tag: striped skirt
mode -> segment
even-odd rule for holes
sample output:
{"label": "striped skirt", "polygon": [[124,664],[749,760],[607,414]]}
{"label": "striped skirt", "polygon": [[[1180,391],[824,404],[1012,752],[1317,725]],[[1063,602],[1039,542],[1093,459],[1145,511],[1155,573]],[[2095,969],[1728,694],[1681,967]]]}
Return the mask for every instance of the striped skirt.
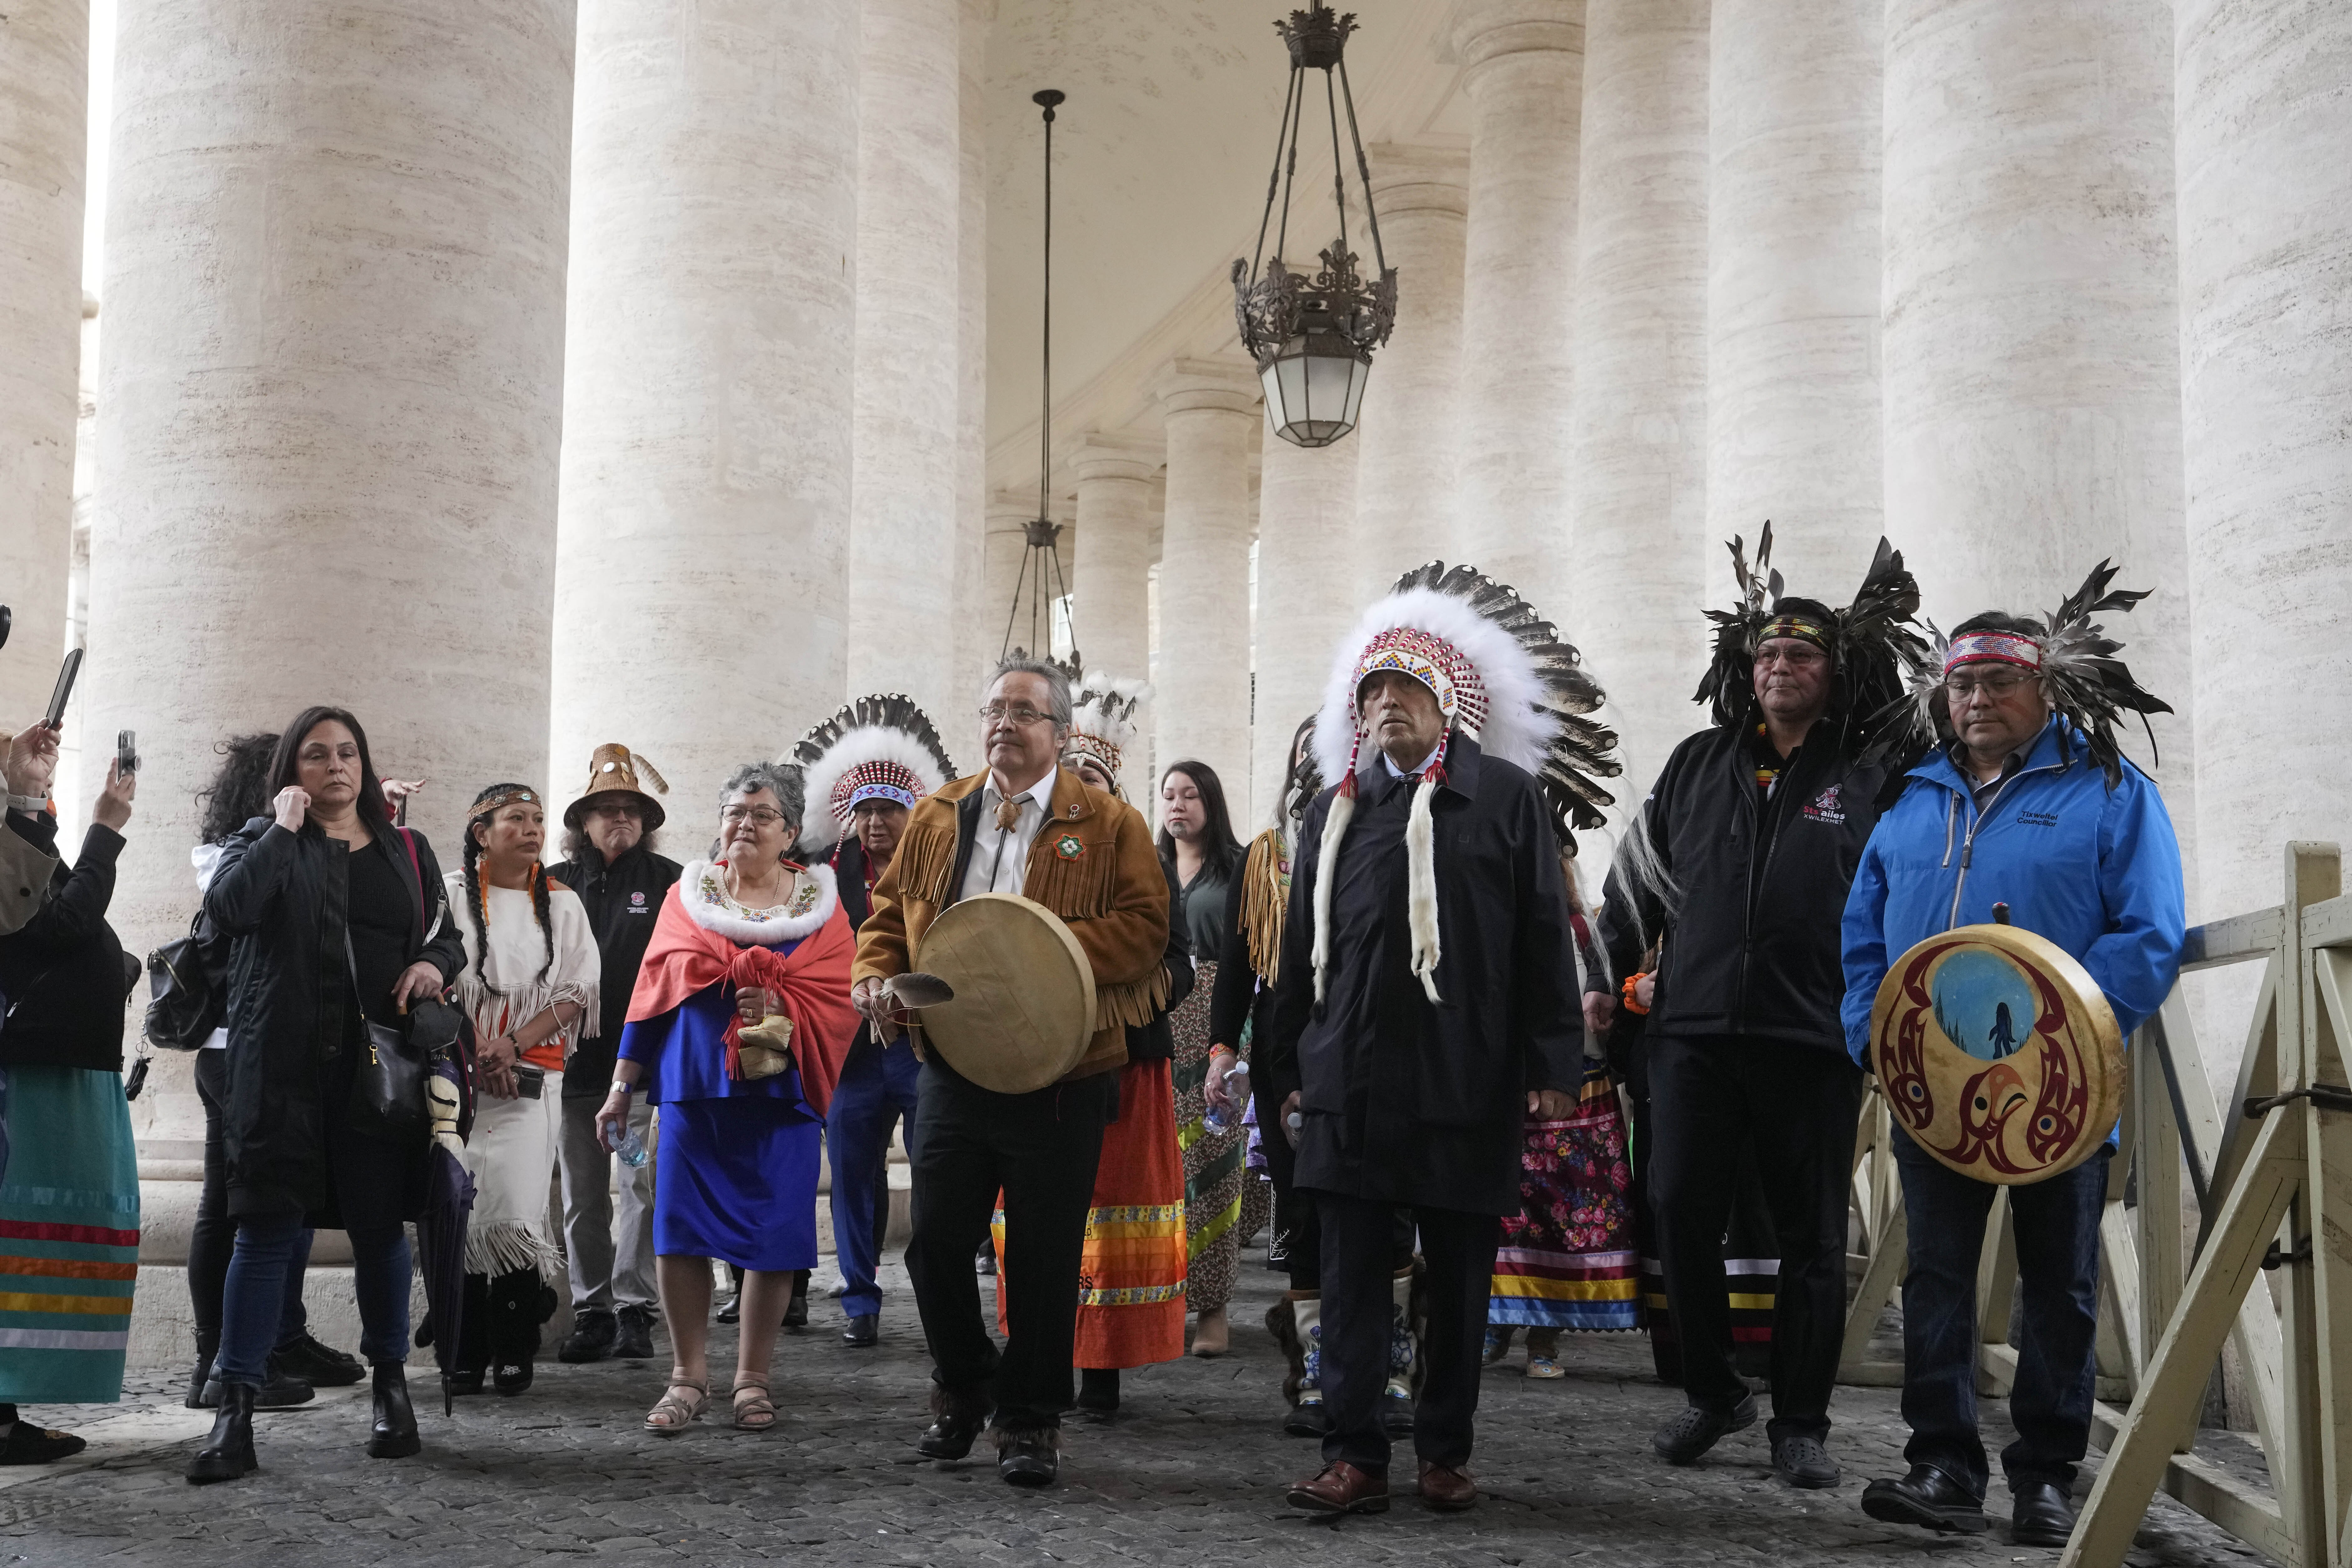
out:
{"label": "striped skirt", "polygon": [[121,1397],[138,1258],[140,1201],[133,1139],[120,1075],[101,1070],[30,1066],[0,1068],[0,1122],[5,1122],[6,1167],[0,1178],[0,1403],[113,1403]]}
{"label": "striped skirt", "polygon": [[1612,1077],[1597,1062],[1589,1068],[1576,1107],[1560,1121],[1527,1120],[1522,1157],[1522,1214],[1505,1220],[1492,1279],[1488,1323],[1570,1331],[1631,1331],[1640,1326],[1639,1255],[1635,1243],[1624,1125]]}
{"label": "striped skirt", "polygon": [[1210,1058],[1209,1009],[1218,965],[1201,962],[1191,995],[1169,1015],[1175,1052],[1172,1066],[1173,1100],[1179,1142],[1183,1152],[1190,1308],[1198,1313],[1222,1310],[1230,1299],[1237,1270],[1244,1186],[1244,1130],[1237,1123],[1221,1133],[1211,1131],[1205,1121],[1204,1085]]}

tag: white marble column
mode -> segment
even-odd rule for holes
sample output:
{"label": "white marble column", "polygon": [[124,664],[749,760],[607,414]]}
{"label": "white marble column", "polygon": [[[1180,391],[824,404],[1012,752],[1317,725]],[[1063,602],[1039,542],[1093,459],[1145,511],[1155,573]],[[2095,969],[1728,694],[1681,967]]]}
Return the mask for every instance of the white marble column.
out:
{"label": "white marble column", "polygon": [[1454,35],[1472,123],[1462,311],[1457,553],[1554,615],[1570,566],[1566,558],[1570,498],[1579,173],[1586,0],[1472,0],[1463,7]]}
{"label": "white marble column", "polygon": [[1690,699],[1706,666],[1706,489],[1708,0],[1612,0],[1588,12],[1578,298],[1575,521],[1569,552],[1572,583],[1565,608],[1548,608],[1610,693],[1607,716],[1620,732],[1627,773],[1616,792],[1622,808],[1636,805],[1675,743],[1704,722]]}
{"label": "white marble column", "polygon": [[564,777],[599,742],[620,742],[648,753],[671,782],[679,826],[703,822],[730,768],[779,752],[843,700],[852,456],[859,11],[858,0],[724,0],[686,8],[659,0],[583,0],[579,33],[580,76],[553,687],[553,751]]}
{"label": "white marble column", "polygon": [[41,716],[66,643],[80,326],[89,24],[88,0],[26,0],[0,20],[0,595],[12,608],[15,627],[0,668],[0,728],[15,730]]}
{"label": "white marble column", "polygon": [[954,687],[955,637],[940,634],[953,622],[963,385],[961,103],[962,0],[862,0],[857,145],[856,358],[846,665],[849,691],[903,690],[929,711]]}
{"label": "white marble column", "polygon": [[[1031,647],[1037,628],[1051,629],[1032,613],[1032,584],[1025,575],[1027,524],[1037,515],[1034,492],[999,491],[990,499],[986,513],[983,552],[985,596],[978,610],[984,638],[982,668],[992,665],[1009,646]],[[1022,594],[1018,616],[1012,612],[1016,585]]]}
{"label": "white marble column", "polygon": [[[985,542],[988,509],[986,469],[987,275],[986,47],[998,0],[963,0],[959,48],[958,439],[955,560],[955,689],[947,704],[950,711],[972,705],[992,651],[982,599],[986,590]],[[950,754],[962,766],[971,747],[950,745]]]}
{"label": "white marble column", "polygon": [[[1375,353],[1357,429],[1349,438],[1360,446],[1355,587],[1359,602],[1370,602],[1411,567],[1454,553],[1458,494],[1458,426],[1467,160],[1458,153],[1381,144],[1367,151],[1386,259],[1399,270],[1397,321],[1391,341]],[[1315,234],[1305,219],[1294,216],[1294,233]]]}
{"label": "white marble column", "polygon": [[1335,576],[1343,581],[1357,500],[1358,446],[1349,439],[1323,448],[1301,448],[1268,432],[1263,441],[1258,504],[1257,615],[1255,621],[1255,716],[1252,739],[1252,810],[1248,819],[1235,818],[1235,832],[1244,838],[1268,823],[1281,798],[1290,741],[1298,723],[1318,710],[1339,645],[1355,623],[1361,607],[1334,587]]}
{"label": "white marble column", "polygon": [[1088,668],[1122,679],[1145,680],[1149,667],[1149,580],[1151,564],[1150,488],[1162,461],[1160,442],[1097,433],[1090,435],[1074,455],[1076,522],[1071,617],[1073,641]]}
{"label": "white marble column", "polygon": [[2048,612],[2105,556],[2120,565],[2119,585],[2156,590],[2134,613],[2111,616],[2135,676],[2179,710],[2155,725],[2164,763],[2157,776],[2185,839],[2193,822],[2188,601],[2173,195],[2173,44],[2168,9],[2132,0],[1891,0],[1885,14],[1884,276],[1885,446],[1886,529],[1919,576],[1928,614],[1945,626],[1982,609]]}
{"label": "white marble column", "polygon": [[[2343,266],[2352,244],[2352,13],[2335,0],[2306,0],[2256,7],[2184,0],[2177,5],[2179,216],[2182,363],[2201,888],[2190,919],[2224,918],[2278,901],[2284,844],[2301,837],[2352,844],[2352,787],[2343,766],[2352,721],[2352,449],[2343,426],[2352,401],[2352,302]],[[2168,747],[2161,778],[2169,795],[2184,772]],[[2143,632],[2129,657],[2141,668]]]}
{"label": "white marble column", "polygon": [[[1882,36],[1885,0],[1715,0],[1711,23],[1707,479],[1708,537],[1756,539],[1765,520],[1773,522],[1776,564],[1794,593],[1843,605],[1869,566],[1885,514],[1879,374]],[[1708,573],[1710,596],[1726,599],[1735,590],[1728,554],[1716,551]]]}
{"label": "white marble column", "polygon": [[1156,388],[1166,427],[1167,493],[1159,587],[1162,652],[1154,705],[1157,766],[1195,758],[1213,768],[1224,784],[1230,808],[1246,815],[1251,758],[1249,559],[1253,518],[1249,491],[1249,447],[1260,390],[1253,371],[1235,361],[1178,358],[1160,371]]}

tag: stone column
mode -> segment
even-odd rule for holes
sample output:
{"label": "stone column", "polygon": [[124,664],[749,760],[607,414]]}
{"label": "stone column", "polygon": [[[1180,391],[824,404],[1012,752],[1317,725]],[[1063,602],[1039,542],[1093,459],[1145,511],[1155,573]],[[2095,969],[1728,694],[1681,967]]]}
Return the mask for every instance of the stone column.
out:
{"label": "stone column", "polygon": [[[2352,731],[2352,560],[2344,549],[2352,502],[2352,445],[2344,440],[2344,410],[2352,405],[2352,300],[2344,288],[2343,258],[2352,251],[2352,11],[2326,0],[2251,7],[2184,0],[2177,6],[2179,226],[2187,528],[2191,587],[2201,900],[2191,902],[2191,920],[2228,917],[2278,901],[2284,843],[2294,837],[2352,842],[2352,789],[2342,771],[2344,736]],[[2185,772],[2168,742],[2162,780],[2169,795]],[[2149,634],[2135,626],[2130,662],[2139,670]],[[2153,574],[2133,562],[2126,575],[2143,584]],[[2239,1037],[2206,1032],[2233,1054]],[[2179,707],[2184,691],[2155,688]]]}
{"label": "stone column", "polygon": [[[109,918],[131,952],[184,931],[197,897],[187,858],[218,740],[285,726],[305,705],[336,702],[360,716],[381,770],[434,780],[413,816],[454,868],[463,807],[486,782],[547,779],[548,578],[554,561],[574,25],[571,0],[352,2],[329,12],[272,0],[124,0],[118,12],[97,434],[101,474],[92,526],[85,735],[136,729],[145,767]],[[132,1113],[147,1177],[146,1193],[142,1262],[178,1264],[194,1203],[204,1122],[184,1058],[165,1054]],[[184,1310],[184,1296],[167,1286],[142,1292],[141,1324]],[[339,1262],[331,1237],[316,1260]]]}
{"label": "stone column", "polygon": [[[1587,28],[1579,265],[1576,519],[1570,551],[1572,585],[1565,609],[1548,607],[1603,684],[1626,763],[1618,805],[1636,806],[1673,745],[1704,721],[1690,700],[1706,665],[1706,483],[1708,0],[1623,0],[1592,9]],[[1591,864],[1585,880],[1596,895],[1601,866]]]}
{"label": "stone column", "polygon": [[1458,468],[1457,406],[1459,396],[1467,160],[1459,154],[1382,144],[1367,151],[1387,261],[1399,269],[1398,315],[1393,337],[1375,356],[1357,429],[1349,438],[1360,445],[1355,590],[1360,603],[1378,596],[1402,573],[1431,559],[1454,554]]}
{"label": "stone column", "polygon": [[2108,623],[2126,642],[2132,672],[2178,710],[2155,725],[2164,764],[2158,778],[2185,841],[2194,816],[2177,278],[2173,237],[2173,44],[2168,10],[2130,0],[2088,0],[2056,7],[2029,0],[1892,0],[1885,12],[1884,282],[1885,447],[1886,528],[1919,575],[1928,614],[1944,626],[1987,607],[2042,614],[2054,606],[2103,556],[2120,564],[2119,586],[2154,588],[2154,596]]}
{"label": "stone column", "polygon": [[[979,607],[980,624],[984,634],[982,668],[992,666],[1009,644],[1026,647],[1034,638],[1028,581],[1024,577],[1027,525],[1036,515],[1035,494],[1001,490],[990,499],[985,521],[984,556],[985,599]],[[1016,585],[1022,590],[1021,613],[1015,617],[1011,614]]]}
{"label": "stone column", "polygon": [[89,23],[88,0],[28,0],[0,22],[0,595],[12,608],[15,627],[0,668],[0,728],[19,729],[44,711],[66,643],[79,347]]}
{"label": "stone column", "polygon": [[702,831],[727,771],[744,761],[776,754],[843,700],[852,456],[859,14],[856,0],[679,6],[658,0],[583,0],[579,32],[578,139],[554,662],[552,745],[564,777],[602,741],[623,742],[649,754],[673,784],[672,816],[689,834]]}
{"label": "stone column", "polygon": [[1460,488],[1456,552],[1553,615],[1571,564],[1565,559],[1570,521],[1579,173],[1586,0],[1473,0],[1464,7],[1454,34],[1472,122],[1461,337]]}
{"label": "stone column", "polygon": [[1290,742],[1297,724],[1318,710],[1339,643],[1355,623],[1361,607],[1334,588],[1334,576],[1343,577],[1357,503],[1358,446],[1350,439],[1316,450],[1298,447],[1269,433],[1263,441],[1258,505],[1257,615],[1255,622],[1255,722],[1253,728],[1251,815],[1234,821],[1235,832],[1244,838],[1269,822],[1281,799]]}
{"label": "stone column", "polygon": [[955,639],[940,623],[953,611],[963,391],[961,111],[961,0],[863,0],[857,142],[856,362],[846,662],[849,691],[902,690],[930,711],[954,686]]}
{"label": "stone column", "polygon": [[[1765,521],[1773,522],[1776,564],[1794,592],[1842,605],[1867,571],[1884,518],[1879,373],[1882,32],[1885,0],[1715,0],[1711,23],[1706,531],[1712,542],[1743,535],[1752,545]],[[1726,600],[1734,590],[1728,555],[1717,548],[1710,557],[1709,596]]]}
{"label": "stone column", "polygon": [[1251,754],[1249,559],[1253,518],[1249,497],[1249,442],[1257,411],[1258,380],[1246,365],[1218,360],[1178,358],[1162,369],[1155,387],[1167,428],[1167,496],[1159,586],[1163,646],[1154,705],[1157,767],[1194,758],[1213,767],[1224,784],[1230,808],[1247,819]]}
{"label": "stone column", "polygon": [[1160,442],[1098,434],[1090,434],[1072,459],[1076,478],[1076,533],[1071,618],[1073,641],[1088,668],[1124,679],[1145,680],[1149,667],[1149,579],[1151,563],[1150,485],[1161,461]]}
{"label": "stone column", "polygon": [[[982,598],[986,587],[985,542],[988,510],[986,467],[987,276],[986,47],[998,0],[963,0],[959,54],[959,367],[957,529],[954,602],[957,677],[950,710],[973,706],[982,669],[991,651]],[[950,755],[966,767],[965,747],[950,745]]]}

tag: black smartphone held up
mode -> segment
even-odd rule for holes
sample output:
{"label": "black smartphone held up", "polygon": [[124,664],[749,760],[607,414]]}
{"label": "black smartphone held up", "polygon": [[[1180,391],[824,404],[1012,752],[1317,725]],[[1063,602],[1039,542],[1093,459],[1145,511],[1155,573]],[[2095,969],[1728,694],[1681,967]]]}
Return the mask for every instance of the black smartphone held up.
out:
{"label": "black smartphone held up", "polygon": [[116,761],[118,774],[124,777],[133,774],[139,770],[140,759],[136,749],[135,731],[128,729],[118,731],[118,752]]}
{"label": "black smartphone held up", "polygon": [[61,728],[62,717],[69,700],[83,658],[83,650],[78,647],[68,651],[61,667],[45,718],[45,724],[53,730]]}

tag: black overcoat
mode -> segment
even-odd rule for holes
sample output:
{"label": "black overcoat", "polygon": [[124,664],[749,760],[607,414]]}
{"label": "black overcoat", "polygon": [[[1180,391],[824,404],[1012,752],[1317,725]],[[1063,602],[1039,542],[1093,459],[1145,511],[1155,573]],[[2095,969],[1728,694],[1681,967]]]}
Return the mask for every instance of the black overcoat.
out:
{"label": "black overcoat", "polygon": [[1296,1056],[1303,1117],[1295,1184],[1381,1201],[1500,1215],[1518,1214],[1526,1095],[1529,1089],[1579,1090],[1583,1074],[1582,1028],[1559,846],[1533,777],[1457,732],[1449,739],[1445,779],[1431,801],[1441,955],[1433,1005],[1411,972],[1404,829],[1412,784],[1391,776],[1377,755],[1360,776],[1357,812],[1338,854],[1327,996],[1315,1000],[1313,891],[1323,874],[1321,837],[1336,791],[1327,790],[1308,809],[1299,835],[1273,1023],[1279,1053]]}

